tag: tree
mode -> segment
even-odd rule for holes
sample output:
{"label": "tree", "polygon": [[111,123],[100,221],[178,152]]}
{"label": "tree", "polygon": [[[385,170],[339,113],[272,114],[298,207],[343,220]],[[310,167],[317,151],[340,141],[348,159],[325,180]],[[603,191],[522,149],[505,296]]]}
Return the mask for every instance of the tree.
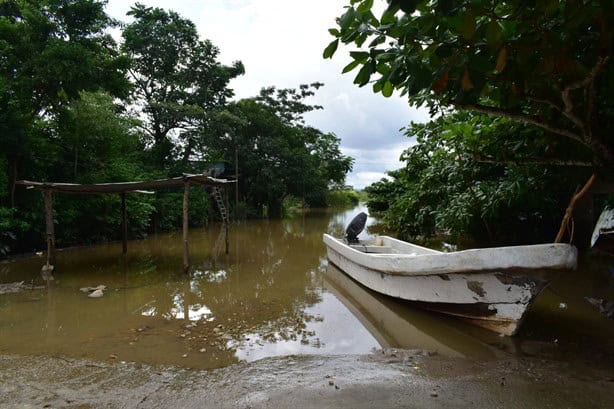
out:
{"label": "tree", "polygon": [[[388,173],[392,180],[383,180],[367,187],[369,210],[383,212],[385,222],[406,238],[424,237],[443,233],[490,243],[515,243],[551,240],[562,208],[577,183],[586,178],[591,168],[586,166],[575,168],[561,165],[575,153],[569,143],[552,143],[545,132],[534,127],[516,123],[506,118],[497,118],[463,112],[442,116],[426,124],[413,124],[406,131],[407,135],[417,136],[418,144],[403,152],[404,168]],[[533,163],[535,158],[563,158],[549,166]]]}
{"label": "tree", "polygon": [[227,138],[212,138],[209,142],[210,150],[219,152],[221,157],[229,162],[235,163],[235,148],[238,159],[241,196],[256,215],[260,215],[260,209],[266,205],[272,217],[281,214],[283,199],[290,195],[301,199],[311,205],[325,205],[324,198],[329,186],[334,183],[342,183],[352,166],[353,159],[343,155],[339,148],[340,139],[335,136],[304,125],[303,114],[322,107],[309,104],[305,100],[324,84],[314,83],[307,85],[301,85],[298,89],[278,89],[274,87],[263,88],[258,96],[242,100],[230,105],[225,113],[216,119],[224,124]]}
{"label": "tree", "polygon": [[41,122],[54,117],[67,104],[85,90],[105,90],[118,97],[126,96],[129,84],[125,75],[126,59],[118,54],[113,39],[105,30],[115,24],[104,12],[105,0],[7,0],[0,3],[0,144],[8,166],[7,174],[11,174],[9,192],[9,205],[13,207],[15,195],[14,183],[21,167],[32,159],[31,152],[41,140]]}
{"label": "tree", "polygon": [[340,43],[357,45],[360,50],[350,52],[353,61],[344,68],[343,73],[361,67],[354,82],[360,86],[372,83],[374,92],[389,96],[396,90],[408,96],[411,103],[418,105],[426,104],[434,112],[446,108],[469,110],[511,119],[533,125],[545,130],[552,141],[563,138],[573,141],[581,155],[588,153],[595,169],[610,178],[614,177],[614,122],[611,117],[614,110],[614,71],[611,67],[614,9],[609,1],[496,0],[390,0],[380,17],[374,15],[374,0],[350,0],[346,10],[337,20],[338,27],[329,31],[335,38],[324,51],[324,58],[332,57]]}
{"label": "tree", "polygon": [[193,23],[174,12],[145,6],[137,3],[128,14],[134,17],[135,21],[127,26],[122,33],[124,40],[123,49],[132,61],[130,73],[135,85],[136,104],[141,106],[143,115],[148,119],[144,130],[150,138],[154,165],[168,169],[175,156],[181,156],[185,165],[198,148],[202,130],[207,128],[212,112],[223,106],[234,93],[228,87],[229,81],[244,72],[243,64],[236,62],[231,66],[225,66],[217,61],[219,50],[208,40],[201,41]]}

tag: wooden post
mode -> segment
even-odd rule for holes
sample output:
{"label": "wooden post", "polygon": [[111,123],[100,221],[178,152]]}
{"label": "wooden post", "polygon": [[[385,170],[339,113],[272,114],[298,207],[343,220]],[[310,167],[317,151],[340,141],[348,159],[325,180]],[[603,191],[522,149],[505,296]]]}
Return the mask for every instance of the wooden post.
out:
{"label": "wooden post", "polygon": [[43,191],[44,200],[46,227],[47,256],[47,266],[55,266],[55,237],[54,233],[53,212],[53,195],[52,191],[47,189]]}
{"label": "wooden post", "polygon": [[235,144],[235,210],[234,215],[235,221],[237,221],[239,216],[238,214],[239,204],[239,176],[238,155],[238,148]]}
{"label": "wooden post", "polygon": [[189,268],[189,260],[188,237],[188,222],[189,192],[190,183],[187,179],[184,183],[183,208],[183,261],[184,271],[187,272]]}
{"label": "wooden post", "polygon": [[229,253],[229,216],[228,212],[229,204],[228,195],[228,191],[225,187],[224,192],[224,196],[226,208],[226,218],[224,222],[225,226],[225,254],[228,255]]}
{"label": "wooden post", "polygon": [[122,235],[122,254],[127,254],[127,221],[126,198],[126,192],[121,192],[121,207],[122,219],[121,223]]}

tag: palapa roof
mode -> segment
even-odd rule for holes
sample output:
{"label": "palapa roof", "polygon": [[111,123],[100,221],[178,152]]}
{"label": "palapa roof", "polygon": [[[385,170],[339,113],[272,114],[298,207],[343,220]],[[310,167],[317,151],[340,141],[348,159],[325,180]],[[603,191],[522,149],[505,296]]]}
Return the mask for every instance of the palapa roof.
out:
{"label": "palapa roof", "polygon": [[204,174],[183,174],[185,175],[173,178],[145,181],[138,181],[111,183],[82,184],[46,182],[41,182],[22,180],[15,182],[16,184],[40,190],[48,190],[56,192],[76,194],[90,194],[121,193],[129,192],[146,193],[143,191],[150,189],[159,189],[177,187],[182,187],[186,181],[197,185],[222,186],[236,182],[235,180],[219,179],[207,176]]}

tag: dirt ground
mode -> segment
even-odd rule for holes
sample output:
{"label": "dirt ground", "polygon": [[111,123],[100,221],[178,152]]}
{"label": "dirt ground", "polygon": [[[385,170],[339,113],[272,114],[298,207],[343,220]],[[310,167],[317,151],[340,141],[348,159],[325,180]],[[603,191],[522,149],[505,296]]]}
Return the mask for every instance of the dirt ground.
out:
{"label": "dirt ground", "polygon": [[97,362],[45,357],[0,356],[0,408],[326,408],[603,408],[614,408],[614,369],[606,365],[600,368],[584,363],[573,364],[527,358],[480,362],[432,356],[420,351],[386,350],[367,355],[325,356],[298,356],[267,359],[210,371],[201,371],[176,368],[155,368],[120,362]]}

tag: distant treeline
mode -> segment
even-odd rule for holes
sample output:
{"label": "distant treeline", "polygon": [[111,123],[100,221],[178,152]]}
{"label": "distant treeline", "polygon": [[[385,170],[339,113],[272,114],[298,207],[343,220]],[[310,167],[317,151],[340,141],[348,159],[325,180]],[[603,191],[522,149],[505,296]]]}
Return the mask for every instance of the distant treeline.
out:
{"label": "distant treeline", "polygon": [[[238,169],[238,207],[234,202],[235,191],[230,192],[231,213],[241,217],[279,216],[288,198],[306,206],[326,206],[330,191],[344,186],[345,176],[352,169],[353,159],[340,153],[338,137],[306,125],[302,115],[320,107],[305,102],[323,83],[301,85],[296,89],[264,88],[256,97],[235,101],[228,82],[245,72],[241,61],[227,66],[217,61],[219,50],[209,41],[200,39],[194,24],[176,13],[136,4],[129,13],[134,22],[121,27],[104,12],[105,0],[52,1],[10,0],[0,2],[0,255],[32,250],[42,245],[44,228],[42,194],[14,185],[19,179],[79,183],[117,182],[161,178],[205,171],[211,163],[224,162],[234,175]],[[56,195],[54,202],[58,246],[118,239],[120,216],[119,195]],[[141,237],[153,231],[171,230],[181,225],[181,192],[168,191],[150,195],[130,194],[127,205],[131,237]],[[209,195],[201,188],[191,188],[190,223],[201,227],[216,216],[209,211]],[[108,32],[113,28],[121,28],[122,39],[118,45]]]}

